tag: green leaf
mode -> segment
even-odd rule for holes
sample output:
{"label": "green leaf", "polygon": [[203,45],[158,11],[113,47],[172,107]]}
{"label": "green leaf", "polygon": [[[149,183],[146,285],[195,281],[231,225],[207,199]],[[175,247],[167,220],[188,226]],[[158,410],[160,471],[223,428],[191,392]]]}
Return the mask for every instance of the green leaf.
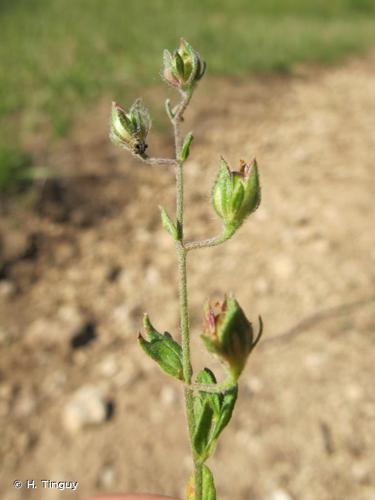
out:
{"label": "green leaf", "polygon": [[202,497],[206,500],[216,500],[216,492],[213,475],[209,468],[207,466],[203,466],[203,493]]}
{"label": "green leaf", "polygon": [[[195,398],[195,404],[202,404],[206,401],[208,402],[216,416],[220,416],[220,398],[219,394],[212,393],[200,391],[198,395]],[[199,372],[196,378],[196,383],[208,385],[217,383],[216,378],[213,372],[207,368],[205,368]],[[198,405],[197,408],[198,411]]]}
{"label": "green leaf", "polygon": [[144,352],[159,364],[160,368],[166,373],[180,380],[183,380],[182,353],[181,347],[172,337],[168,332],[161,334],[153,327],[147,315],[144,316],[144,325],[147,341],[140,334],[138,338],[139,343]]}
{"label": "green leaf", "polygon": [[183,381],[182,358],[181,347],[173,340],[166,336],[161,340],[155,340],[148,342],[140,335],[138,339],[141,347],[147,355],[148,355],[158,363],[160,367],[165,373],[178,379]]}
{"label": "green leaf", "polygon": [[190,151],[190,147],[193,140],[193,135],[190,131],[186,136],[184,140],[184,142],[179,155],[179,160],[183,162],[186,161],[189,156]]}
{"label": "green leaf", "polygon": [[166,210],[161,206],[159,206],[159,208],[161,212],[161,216],[162,224],[163,226],[172,237],[174,240],[178,240],[178,236],[179,236],[177,227],[176,226],[172,221]]}
{"label": "green leaf", "polygon": [[[216,500],[216,491],[214,483],[214,479],[212,473],[208,467],[204,465],[202,473],[202,498],[205,500]],[[196,496],[195,495],[195,489],[194,472],[187,486],[187,500],[195,500]]]}
{"label": "green leaf", "polygon": [[[212,393],[201,390],[194,397],[194,423],[195,425],[193,437],[193,446],[202,463],[213,453],[218,437],[230,421],[238,394],[238,387],[237,385],[223,393]],[[213,372],[206,368],[197,375],[196,384],[213,385],[217,383]]]}
{"label": "green leaf", "polygon": [[238,384],[229,391],[225,393],[222,397],[220,414],[220,418],[216,424],[215,429],[213,433],[213,440],[216,441],[223,430],[229,422],[232,416],[238,393]]}
{"label": "green leaf", "polygon": [[[195,452],[198,454],[202,462],[207,459],[213,449],[213,436],[221,414],[221,404],[220,395],[202,391],[194,396],[194,419],[195,427],[193,437],[193,444]],[[196,383],[203,384],[216,384],[216,379],[213,373],[207,367],[198,374],[196,379]]]}
{"label": "green leaf", "polygon": [[[164,336],[158,332],[152,324],[147,313],[144,314],[143,324],[146,335],[147,340],[161,340],[165,337]],[[164,335],[168,334],[167,333],[166,331]]]}
{"label": "green leaf", "polygon": [[199,456],[202,462],[208,458],[208,454],[210,446],[210,436],[214,428],[213,421],[213,411],[211,407],[207,401],[203,403],[203,404],[198,416],[195,419],[195,431],[193,437],[193,446],[195,451]]}

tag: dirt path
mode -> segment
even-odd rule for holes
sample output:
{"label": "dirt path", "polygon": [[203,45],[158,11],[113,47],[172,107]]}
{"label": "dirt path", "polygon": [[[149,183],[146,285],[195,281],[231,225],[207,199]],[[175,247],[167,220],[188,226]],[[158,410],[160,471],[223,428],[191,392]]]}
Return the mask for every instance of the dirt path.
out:
{"label": "dirt path", "polygon": [[[219,227],[207,200],[221,153],[232,163],[257,155],[264,194],[261,208],[229,244],[193,254],[190,260],[190,291],[196,367],[211,363],[200,345],[201,306],[206,297],[233,290],[253,321],[261,313],[266,326],[265,340],[253,355],[242,380],[240,403],[211,464],[221,500],[373,500],[375,496],[375,366],[374,359],[375,233],[373,229],[375,182],[375,55],[332,69],[301,69],[294,77],[206,82],[201,86],[186,120],[197,136],[187,170],[187,237],[212,236]],[[0,428],[0,493],[3,500],[82,498],[90,492],[140,490],[180,495],[190,469],[189,450],[185,434],[183,406],[178,384],[167,380],[141,353],[135,342],[143,311],[147,310],[156,326],[176,333],[177,325],[174,247],[159,225],[158,203],[173,211],[173,175],[167,171],[143,168],[115,149],[106,141],[107,101],[79,125],[73,135],[52,152],[39,151],[40,160],[54,165],[65,180],[48,184],[39,195],[35,210],[21,205],[11,207],[1,222],[3,263],[0,284]],[[68,432],[66,410],[76,390],[88,385],[100,390],[107,405],[108,420],[99,425]],[[78,494],[50,489],[14,489],[10,484],[17,479],[79,480]],[[155,134],[153,147],[168,155],[171,144]],[[272,341],[307,317],[308,321],[289,335]],[[76,173],[87,177],[68,178]]]}

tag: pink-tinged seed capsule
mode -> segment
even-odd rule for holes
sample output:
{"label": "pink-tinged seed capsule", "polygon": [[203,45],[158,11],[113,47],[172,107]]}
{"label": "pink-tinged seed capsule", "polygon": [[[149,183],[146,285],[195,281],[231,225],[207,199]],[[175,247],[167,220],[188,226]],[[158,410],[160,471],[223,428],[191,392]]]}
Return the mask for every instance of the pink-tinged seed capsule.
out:
{"label": "pink-tinged seed capsule", "polygon": [[258,208],[261,198],[261,194],[258,171],[258,167],[255,158],[250,164],[240,160],[240,169],[237,171],[232,171],[229,167],[226,161],[222,158],[220,162],[219,173],[214,185],[212,193],[212,203],[216,212],[223,220],[226,227],[234,230],[238,228],[250,214]]}
{"label": "pink-tinged seed capsule", "polygon": [[172,54],[167,50],[164,51],[163,58],[163,62],[164,68],[162,74],[163,79],[172,86],[184,90],[192,89],[197,82],[201,79],[205,72],[206,66],[205,62],[201,59],[200,55],[192,48],[188,42],[181,38],[179,46]]}
{"label": "pink-tinged seed capsule", "polygon": [[246,317],[243,311],[236,300],[233,296],[229,296],[222,302],[218,302],[213,305],[207,303],[205,307],[204,332],[202,338],[208,350],[218,356],[226,365],[233,381],[236,382],[246,363],[247,358],[258,342],[262,333],[262,324],[260,319],[260,329],[256,338],[254,339],[253,327]]}

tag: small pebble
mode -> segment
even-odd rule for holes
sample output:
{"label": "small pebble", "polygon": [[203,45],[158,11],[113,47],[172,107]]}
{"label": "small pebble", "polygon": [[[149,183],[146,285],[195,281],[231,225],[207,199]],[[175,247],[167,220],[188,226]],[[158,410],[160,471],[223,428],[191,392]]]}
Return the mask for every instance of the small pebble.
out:
{"label": "small pebble", "polygon": [[94,386],[86,385],[77,390],[73,395],[71,399],[66,405],[63,411],[63,425],[66,430],[72,433],[76,433],[88,425],[99,424],[103,423],[107,417],[107,404],[101,391]]}
{"label": "small pebble", "polygon": [[352,464],[351,471],[352,475],[355,480],[360,483],[364,483],[371,477],[371,473],[369,469],[369,466],[364,463],[359,462]]}
{"label": "small pebble", "polygon": [[279,278],[283,279],[287,279],[291,277],[295,273],[296,269],[295,264],[291,258],[286,255],[279,255],[272,258],[272,265],[274,272],[277,276]]}
{"label": "small pebble", "polygon": [[284,490],[280,489],[273,491],[269,498],[269,500],[292,500],[292,497]]}
{"label": "small pebble", "polygon": [[118,365],[116,359],[112,356],[108,356],[99,363],[98,368],[98,372],[103,376],[109,378],[113,377],[118,371]]}
{"label": "small pebble", "polygon": [[106,464],[100,472],[99,478],[98,480],[99,486],[106,489],[110,489],[115,485],[116,479],[116,472],[114,466],[111,464]]}
{"label": "small pebble", "polygon": [[177,390],[173,387],[169,385],[170,386],[164,386],[162,390],[161,391],[161,400],[163,404],[167,406],[171,406],[175,404],[176,403],[178,399],[178,395]]}
{"label": "small pebble", "polygon": [[24,393],[17,400],[14,409],[14,415],[18,418],[25,418],[30,417],[33,412],[35,409],[35,399],[32,394]]}
{"label": "small pebble", "polygon": [[8,280],[1,280],[0,283],[0,297],[4,298],[5,299],[9,299],[16,295],[17,291],[17,289],[16,285],[12,282]]}
{"label": "small pebble", "polygon": [[248,379],[247,379],[245,383],[245,387],[249,395],[256,394],[262,391],[262,390],[264,386],[261,380],[257,377],[252,377]]}

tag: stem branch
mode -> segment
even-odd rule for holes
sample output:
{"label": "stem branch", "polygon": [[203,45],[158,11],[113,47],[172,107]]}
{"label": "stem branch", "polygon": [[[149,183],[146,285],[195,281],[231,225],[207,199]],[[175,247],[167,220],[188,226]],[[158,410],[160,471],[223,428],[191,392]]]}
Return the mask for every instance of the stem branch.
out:
{"label": "stem branch", "polygon": [[145,155],[133,155],[135,156],[143,162],[151,166],[161,166],[172,167],[176,166],[177,162],[175,159],[163,158],[159,158],[149,157]]}
{"label": "stem branch", "polygon": [[218,236],[203,240],[189,241],[184,243],[184,248],[188,251],[195,249],[199,249],[204,248],[216,246],[221,244],[231,238],[235,231],[234,227],[229,229],[224,227],[222,233]]}

